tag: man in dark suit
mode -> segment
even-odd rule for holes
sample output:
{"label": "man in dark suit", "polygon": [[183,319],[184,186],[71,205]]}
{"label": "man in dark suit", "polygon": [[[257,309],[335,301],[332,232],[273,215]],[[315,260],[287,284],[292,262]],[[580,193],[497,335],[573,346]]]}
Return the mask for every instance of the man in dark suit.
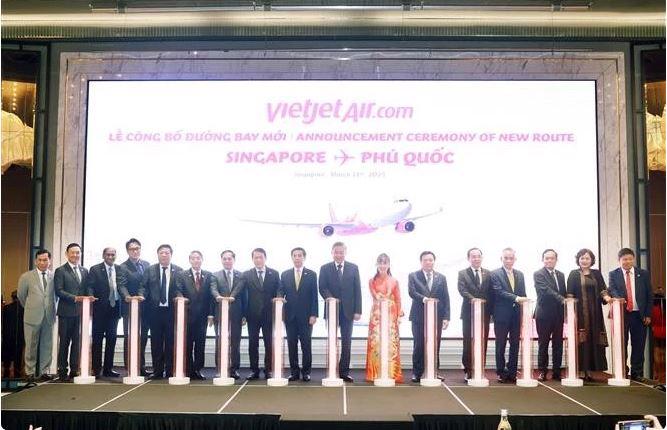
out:
{"label": "man in dark suit", "polygon": [[650,275],[648,271],[634,266],[635,258],[634,252],[628,248],[622,248],[618,254],[620,267],[609,273],[609,294],[615,298],[622,298],[626,299],[625,314],[625,347],[627,351],[628,333],[631,338],[631,364],[630,375],[631,379],[641,381],[643,378],[644,350],[646,338],[646,327],[651,324],[651,309],[653,301],[653,295],[650,283]]}
{"label": "man in dark suit", "polygon": [[[235,253],[230,250],[225,250],[221,254],[223,269],[214,274],[217,280],[215,284],[211,284],[211,292],[212,296],[216,302],[220,301],[220,297],[225,296],[234,298],[230,305],[229,312],[230,334],[230,363],[229,376],[235,379],[239,379],[240,357],[240,344],[241,340],[242,326],[246,324],[245,315],[247,311],[247,291],[242,273],[233,268],[235,261]],[[215,328],[217,335],[218,331],[219,308],[216,303],[215,317],[216,321]],[[219,359],[217,349],[216,350],[216,359]]]}
{"label": "man in dark suit", "polygon": [[81,248],[77,243],[70,243],[66,249],[67,262],[55,270],[54,277],[54,290],[59,299],[57,309],[59,342],[58,353],[58,375],[61,381],[67,381],[79,375],[80,309],[77,305],[88,294],[85,285],[88,270],[80,266]]}
{"label": "man in dark suit", "polygon": [[534,284],[537,295],[537,300],[534,314],[538,336],[538,365],[539,373],[538,380],[542,382],[547,379],[548,361],[548,348],[550,340],[552,344],[552,379],[561,381],[561,369],[563,346],[564,303],[566,294],[565,274],[555,269],[558,256],[555,250],[548,249],[543,252],[542,257],[544,267],[534,273]]}
{"label": "man in dark suit", "polygon": [[[91,267],[86,280],[86,287],[88,295],[96,297],[93,307],[92,336],[92,369],[93,375],[98,377],[102,374],[106,377],[120,377],[118,373],[113,370],[113,361],[117,336],[118,321],[121,315],[121,296],[120,289],[126,289],[126,280],[123,269],[115,263],[116,252],[114,248],[107,247],[103,251],[103,262]],[[102,368],[102,343],[105,339],[104,363]]]}
{"label": "man in dark suit", "polygon": [[[296,247],[291,252],[291,257],[294,265],[293,269],[286,270],[281,275],[281,284],[283,293],[286,300],[284,317],[286,328],[291,374],[288,381],[297,381],[301,375],[305,383],[311,380],[312,353],[311,346],[312,328],[318,317],[318,295],[317,276],[315,272],[304,267],[306,252],[302,247]],[[300,341],[303,359],[303,368],[299,367],[298,345]]]}
{"label": "man in dark suit", "polygon": [[[521,314],[520,303],[526,300],[525,282],[523,273],[513,268],[516,259],[515,252],[512,248],[504,248],[501,259],[502,267],[493,271],[491,275],[491,284],[494,296],[494,309],[493,313],[496,342],[496,370],[499,383],[516,383],[520,332]],[[509,361],[505,362],[505,353],[508,336],[510,345],[509,352]]]}
{"label": "man in dark suit", "polygon": [[122,307],[124,342],[124,354],[125,366],[127,369],[127,352],[129,349],[128,339],[129,327],[129,307],[130,297],[139,297],[140,303],[139,307],[141,316],[141,325],[140,376],[148,376],[145,367],[145,352],[148,336],[150,322],[149,315],[149,307],[145,305],[143,297],[138,295],[140,285],[144,274],[148,269],[150,265],[147,261],[141,259],[141,244],[138,239],[132,238],[126,242],[126,250],[128,254],[128,259],[120,265],[124,272],[126,280],[126,296],[125,291],[121,290],[123,302]]}
{"label": "man in dark suit", "polygon": [[473,363],[472,356],[472,321],[471,300],[477,298],[486,300],[484,311],[482,350],[482,359],[485,364],[490,319],[493,307],[490,279],[491,271],[481,267],[483,258],[482,251],[478,248],[470,248],[467,253],[467,257],[470,264],[469,268],[459,271],[457,284],[459,292],[463,299],[461,310],[463,345],[462,361],[466,380],[471,379]]}
{"label": "man in dark suit", "polygon": [[[340,327],[341,345],[341,353],[339,363],[340,377],[346,382],[354,383],[353,378],[349,376],[349,369],[351,349],[351,340],[354,321],[360,320],[362,309],[362,302],[359,272],[356,264],[345,261],[347,247],[343,242],[335,242],[332,247],[332,255],[334,261],[321,266],[319,276],[319,290],[321,295],[325,300],[330,297],[339,298],[339,314],[338,319]],[[325,318],[327,317],[325,307]]]}
{"label": "man in dark suit", "polygon": [[272,377],[271,365],[272,353],[273,305],[272,300],[277,297],[280,290],[280,277],[277,271],[265,266],[266,252],[261,248],[255,248],[251,254],[255,267],[243,273],[248,296],[248,303],[246,317],[248,325],[249,347],[249,356],[251,372],[246,379],[251,380],[258,379],[260,374],[259,367],[259,333],[261,328],[265,353],[264,362],[264,373],[266,380]]}
{"label": "man in dark suit", "polygon": [[173,300],[177,295],[175,275],[183,269],[171,263],[172,249],[169,244],[162,244],[157,248],[158,263],[151,266],[144,273],[138,294],[146,298],[146,306],[150,314],[151,346],[151,353],[153,365],[153,372],[152,379],[160,379],[173,376],[174,316]]}
{"label": "man in dark suit", "polygon": [[438,299],[437,309],[436,352],[437,359],[436,364],[436,374],[439,368],[439,355],[441,336],[441,332],[447,328],[450,320],[450,304],[446,277],[442,274],[434,271],[435,255],[432,251],[424,251],[420,255],[421,270],[411,273],[408,278],[408,289],[412,302],[409,318],[412,324],[413,342],[413,375],[411,380],[416,383],[420,382],[424,370],[424,303],[428,297]]}
{"label": "man in dark suit", "polygon": [[176,275],[177,295],[189,299],[188,308],[188,322],[186,356],[191,379],[202,380],[206,378],[200,373],[204,366],[204,358],[207,326],[213,325],[213,316],[214,308],[211,293],[211,289],[217,289],[217,280],[211,272],[201,269],[203,258],[201,251],[194,250],[189,254],[190,269],[182,271]]}

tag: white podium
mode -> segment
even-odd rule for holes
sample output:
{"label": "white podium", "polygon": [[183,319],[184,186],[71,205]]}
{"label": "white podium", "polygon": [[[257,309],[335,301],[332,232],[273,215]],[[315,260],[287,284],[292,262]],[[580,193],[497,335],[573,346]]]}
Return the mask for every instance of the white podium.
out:
{"label": "white podium", "polygon": [[382,387],[391,387],[395,385],[395,380],[389,376],[389,372],[391,353],[390,328],[391,322],[389,305],[390,305],[389,299],[385,298],[379,300],[380,314],[380,376],[373,381],[375,386]]}
{"label": "white podium", "polygon": [[272,300],[273,304],[273,324],[272,367],[272,377],[267,380],[267,386],[284,386],[288,385],[288,379],[283,377],[283,358],[284,336],[283,309],[286,300],[282,297],[277,297]]}
{"label": "white podium", "polygon": [[328,297],[325,302],[327,319],[327,371],[326,376],[322,381],[322,385],[326,387],[338,387],[343,386],[343,380],[339,377],[338,370],[338,321],[338,306],[339,300],[333,297]]}
{"label": "white podium", "polygon": [[174,371],[174,376],[170,377],[168,381],[169,385],[185,385],[190,383],[190,379],[186,374],[186,358],[187,320],[187,304],[190,300],[182,296],[173,298],[174,310],[174,361],[173,365]]}
{"label": "white podium", "polygon": [[428,387],[437,387],[441,386],[441,381],[437,377],[436,371],[438,352],[438,338],[435,336],[440,336],[438,329],[438,322],[437,309],[438,299],[434,298],[426,298],[424,301],[424,334],[425,338],[424,343],[424,374],[420,381],[421,386]]}
{"label": "white podium", "polygon": [[467,381],[468,385],[474,387],[485,387],[489,386],[489,381],[485,376],[484,371],[485,367],[486,351],[484,346],[486,341],[485,316],[484,312],[486,300],[479,298],[475,298],[471,300],[471,326],[473,362],[473,373],[472,378]]}
{"label": "white podium", "polygon": [[128,350],[124,352],[127,356],[127,375],[123,379],[123,384],[132,385],[140,384],[144,382],[144,377],[140,375],[141,351],[141,329],[140,306],[140,297],[130,297],[129,309],[129,316],[128,333],[124,333],[128,338]]}
{"label": "white podium", "polygon": [[615,386],[629,386],[631,382],[627,377],[626,372],[626,358],[625,335],[624,324],[625,302],[625,298],[612,298],[610,303],[611,323],[611,342],[612,364],[612,378],[608,379],[608,385]]}
{"label": "white podium", "polygon": [[213,385],[226,386],[233,385],[235,381],[228,373],[229,365],[230,328],[229,319],[229,311],[230,305],[235,299],[232,297],[220,297],[218,301],[219,311],[218,332],[217,345],[219,361],[218,364],[218,374],[219,376],[213,379]]}
{"label": "white podium", "polygon": [[521,351],[522,377],[517,379],[516,386],[525,387],[534,387],[538,386],[538,381],[533,378],[532,357],[532,336],[533,322],[531,308],[532,300],[525,300],[520,303],[521,311],[521,326],[520,330],[521,334]]}
{"label": "white podium", "polygon": [[567,345],[567,377],[562,379],[561,382],[562,386],[577,387],[583,386],[583,380],[578,377],[578,327],[576,307],[577,299],[573,298],[565,298],[565,311],[567,326],[566,334],[567,338],[566,347]]}
{"label": "white podium", "polygon": [[[91,343],[92,315],[93,311],[92,304],[95,299],[95,296],[85,296],[79,304],[80,308],[80,333],[79,368],[79,376],[74,377],[73,383],[78,384],[90,384],[94,383],[96,379],[94,375],[91,375]],[[73,348],[78,346],[71,345]]]}

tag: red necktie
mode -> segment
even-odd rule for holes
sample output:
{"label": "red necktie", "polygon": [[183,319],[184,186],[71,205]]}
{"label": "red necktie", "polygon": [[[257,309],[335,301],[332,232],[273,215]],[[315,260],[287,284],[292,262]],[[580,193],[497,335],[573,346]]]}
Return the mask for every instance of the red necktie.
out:
{"label": "red necktie", "polygon": [[626,303],[626,309],[628,312],[632,312],[634,307],[632,291],[632,287],[630,275],[630,270],[626,270],[625,282],[626,286],[626,294],[627,298]]}
{"label": "red necktie", "polygon": [[197,293],[200,289],[201,285],[200,273],[198,272],[196,272],[195,282],[195,286]]}

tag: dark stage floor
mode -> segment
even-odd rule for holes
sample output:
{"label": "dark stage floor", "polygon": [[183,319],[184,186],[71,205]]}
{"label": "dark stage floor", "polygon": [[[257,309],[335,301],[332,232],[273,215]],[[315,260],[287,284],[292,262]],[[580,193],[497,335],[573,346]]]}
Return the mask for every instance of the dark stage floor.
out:
{"label": "dark stage floor", "polygon": [[[378,388],[363,380],[363,371],[352,372],[356,382],[339,388],[326,388],[321,386],[322,371],[315,371],[311,383],[295,382],[286,387],[267,387],[264,380],[248,382],[241,378],[235,386],[223,387],[213,386],[210,370],[207,381],[197,381],[185,386],[171,386],[165,381],[150,381],[138,386],[124,386],[119,379],[102,378],[92,385],[52,382],[2,396],[2,411],[61,411],[84,412],[245,414],[261,414],[278,415],[282,421],[375,421],[410,422],[413,415],[498,415],[500,409],[508,409],[510,415],[535,416],[565,415],[582,416],[665,414],[665,394],[647,385],[634,382],[630,387],[613,387],[601,382],[588,384],[579,388],[568,388],[550,380],[534,388],[525,388],[497,383],[491,370],[487,375],[492,384],[486,388],[473,388],[465,385],[462,371],[444,371],[445,379],[439,388],[425,388],[410,382],[391,388]],[[410,374],[406,372],[405,377],[409,381]]]}

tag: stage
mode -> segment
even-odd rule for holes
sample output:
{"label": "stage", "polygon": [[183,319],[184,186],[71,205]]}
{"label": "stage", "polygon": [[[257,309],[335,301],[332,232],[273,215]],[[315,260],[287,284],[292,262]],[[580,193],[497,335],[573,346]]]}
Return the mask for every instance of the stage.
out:
{"label": "stage", "polygon": [[264,380],[247,382],[242,379],[230,387],[214,386],[210,378],[183,386],[173,386],[164,381],[150,381],[138,386],[123,385],[119,380],[102,378],[92,385],[51,382],[2,396],[2,424],[4,429],[27,429],[30,424],[44,429],[87,428],[111,429],[142,428],[246,428],[250,429],[297,428],[426,428],[433,429],[496,428],[501,407],[509,410],[512,429],[567,428],[592,429],[612,429],[614,421],[651,414],[659,416],[664,423],[665,409],[665,393],[645,384],[633,382],[630,387],[613,387],[601,382],[578,388],[569,388],[550,380],[531,389],[496,383],[493,371],[486,372],[491,384],[488,388],[472,388],[464,384],[462,371],[448,370],[440,387],[427,388],[408,382],[392,388],[378,388],[362,380],[362,370],[353,371],[355,383],[336,388],[321,387],[322,371],[315,371],[311,382],[294,382],[286,387],[267,387]]}

